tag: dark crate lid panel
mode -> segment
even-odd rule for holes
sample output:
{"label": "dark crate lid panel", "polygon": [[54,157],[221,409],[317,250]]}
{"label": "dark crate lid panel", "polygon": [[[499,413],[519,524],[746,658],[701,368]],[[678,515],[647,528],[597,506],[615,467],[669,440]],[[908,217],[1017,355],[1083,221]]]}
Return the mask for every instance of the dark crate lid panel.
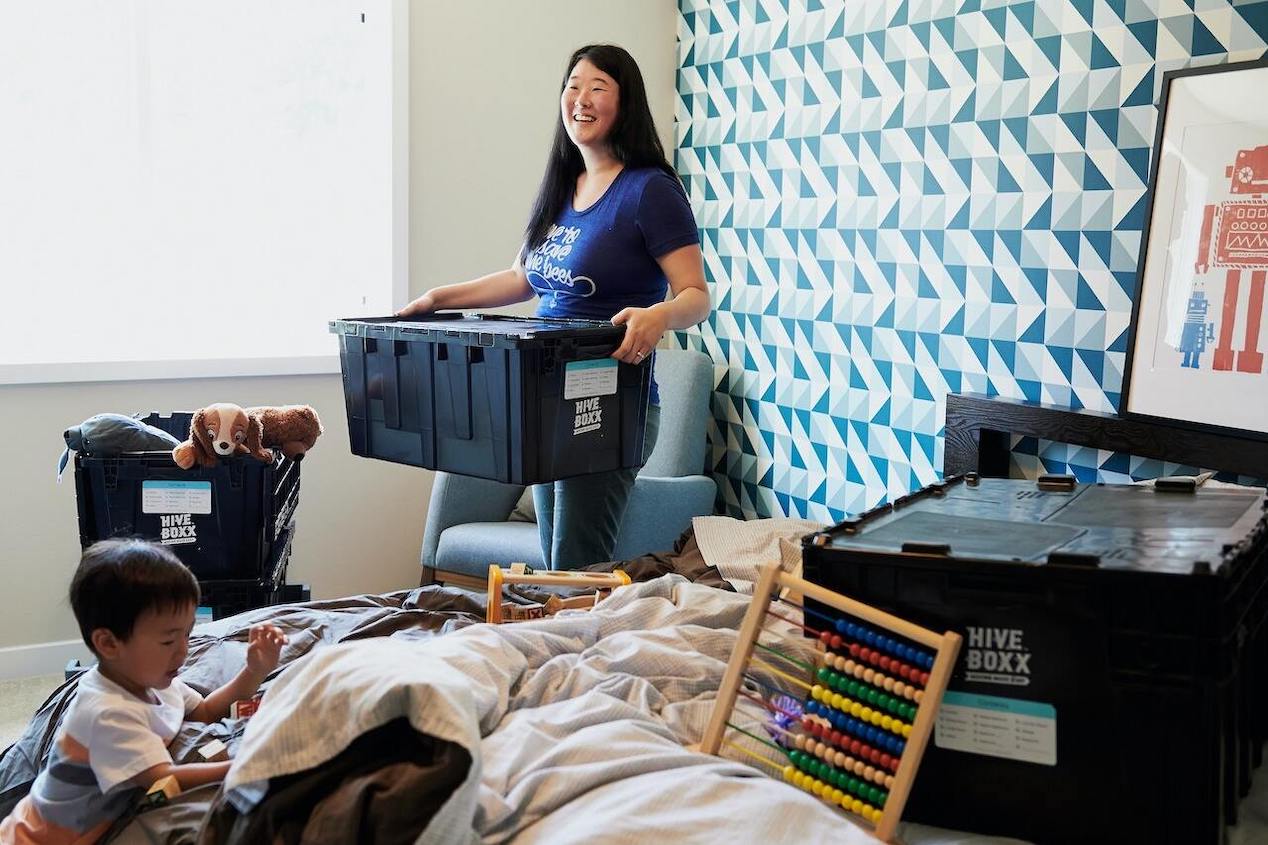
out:
{"label": "dark crate lid panel", "polygon": [[1224,547],[1238,543],[1252,531],[1264,509],[1265,491],[1258,489],[1202,489],[1192,494],[1161,492],[1143,485],[1078,485],[1070,492],[1040,491],[1032,481],[982,478],[976,487],[955,483],[944,496],[920,499],[895,511],[864,520],[855,533],[834,532],[829,543],[834,548],[901,552],[904,545],[949,546],[948,557],[953,560],[1048,562],[1051,554],[1089,557],[1096,568],[1161,573],[1192,573],[1199,560],[1213,573],[1224,565]]}

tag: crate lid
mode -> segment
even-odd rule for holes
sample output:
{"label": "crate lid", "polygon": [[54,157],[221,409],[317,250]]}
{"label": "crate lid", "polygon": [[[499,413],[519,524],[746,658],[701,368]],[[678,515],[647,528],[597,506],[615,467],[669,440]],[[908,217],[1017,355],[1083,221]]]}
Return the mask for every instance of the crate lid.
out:
{"label": "crate lid", "polygon": [[1067,490],[1038,489],[1034,481],[1015,479],[982,479],[973,486],[957,482],[934,485],[891,506],[886,505],[847,521],[808,541],[829,548],[943,557],[949,560],[983,560],[1025,565],[1048,564],[1092,569],[1186,574],[1226,572],[1231,562],[1254,553],[1248,546],[1265,541],[1265,491],[1260,488],[1199,490],[1195,493],[1170,493],[1139,485],[1074,484]]}
{"label": "crate lid", "polygon": [[625,331],[625,326],[615,326],[607,321],[441,311],[418,318],[383,317],[344,318],[330,321],[328,331],[339,335],[391,340],[457,343],[472,346],[522,348],[571,339],[618,344]]}

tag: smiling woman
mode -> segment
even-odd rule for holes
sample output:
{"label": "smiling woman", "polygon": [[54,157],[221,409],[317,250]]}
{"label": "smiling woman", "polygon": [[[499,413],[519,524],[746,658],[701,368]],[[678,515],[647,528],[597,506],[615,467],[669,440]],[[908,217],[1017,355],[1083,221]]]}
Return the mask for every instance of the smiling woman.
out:
{"label": "smiling woman", "polygon": [[[525,232],[524,245],[510,268],[467,282],[435,288],[400,311],[402,317],[438,310],[499,306],[539,297],[538,316],[608,320],[627,329],[612,358],[635,364],[649,356],[667,330],[688,328],[706,318],[710,309],[697,228],[687,196],[657,137],[640,69],[627,51],[613,45],[587,45],[570,55],[560,87],[558,120],[545,171]],[[533,488],[543,558],[552,569],[570,569],[610,559],[636,469],[576,477]],[[654,447],[659,421],[658,392],[653,377],[644,443],[647,453]]]}

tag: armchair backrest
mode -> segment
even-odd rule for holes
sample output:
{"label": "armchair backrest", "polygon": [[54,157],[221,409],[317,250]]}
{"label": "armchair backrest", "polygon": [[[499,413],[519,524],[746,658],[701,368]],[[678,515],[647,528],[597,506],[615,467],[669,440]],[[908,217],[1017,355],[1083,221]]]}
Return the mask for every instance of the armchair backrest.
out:
{"label": "armchair backrest", "polygon": [[695,350],[658,349],[654,358],[655,376],[660,393],[661,413],[658,439],[653,452],[639,474],[651,477],[677,477],[702,474],[705,470],[708,422],[711,412],[711,394],[714,386],[712,362],[706,354]]}

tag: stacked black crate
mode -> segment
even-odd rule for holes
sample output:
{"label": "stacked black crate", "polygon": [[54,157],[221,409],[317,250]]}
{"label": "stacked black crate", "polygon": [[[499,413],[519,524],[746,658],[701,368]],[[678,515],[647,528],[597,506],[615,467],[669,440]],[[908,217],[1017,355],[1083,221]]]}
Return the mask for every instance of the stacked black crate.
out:
{"label": "stacked black crate", "polygon": [[806,579],[926,625],[959,631],[966,639],[909,805],[909,819],[1037,841],[1219,843],[1251,781],[1268,729],[1264,690],[1268,656],[1268,527],[1264,491],[1249,488],[1170,492],[1144,487],[950,479],[809,538],[803,548]]}
{"label": "stacked black crate", "polygon": [[[279,455],[271,464],[247,457],[220,458],[215,467],[184,470],[175,465],[170,452],[137,452],[111,456],[76,455],[75,474],[81,546],[85,548],[94,542],[111,537],[140,537],[168,545],[198,578],[203,596],[203,607],[219,618],[252,608],[308,598],[306,588],[286,584],[300,483],[300,464]],[[187,438],[192,413],[150,414],[143,421],[182,439]]]}

